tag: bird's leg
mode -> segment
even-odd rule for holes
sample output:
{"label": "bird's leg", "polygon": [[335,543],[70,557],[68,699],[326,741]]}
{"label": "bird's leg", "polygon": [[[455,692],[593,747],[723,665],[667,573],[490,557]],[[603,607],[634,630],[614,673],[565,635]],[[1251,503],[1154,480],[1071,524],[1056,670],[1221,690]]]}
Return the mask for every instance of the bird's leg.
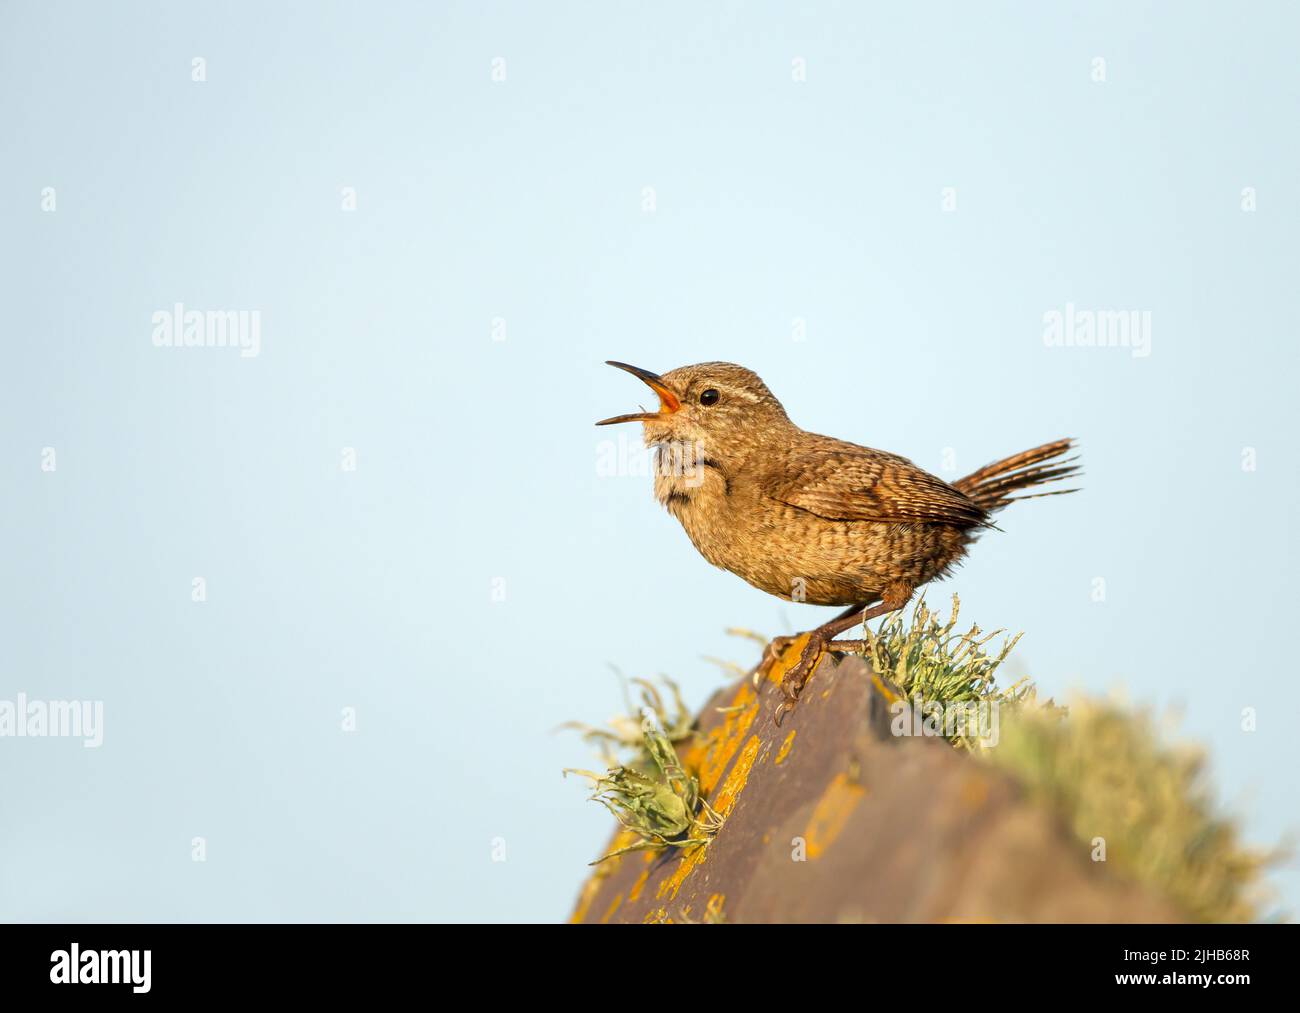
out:
{"label": "bird's leg", "polygon": [[[759,662],[751,674],[754,687],[758,688],[764,680],[788,650],[800,640],[812,634],[796,634],[785,636],[777,636],[767,642]],[[836,619],[846,617],[863,606],[854,606]]]}
{"label": "bird's leg", "polygon": [[778,705],[775,716],[776,725],[780,725],[786,713],[794,707],[805,684],[828,646],[835,636],[860,622],[865,606],[855,605],[835,618],[811,631],[797,664],[784,675],[780,686],[786,698]]}
{"label": "bird's leg", "polygon": [[881,601],[873,606],[854,605],[840,615],[812,631],[798,663],[784,677],[781,686],[786,698],[778,705],[775,715],[775,722],[779,726],[785,716],[795,705],[807,681],[823,654],[828,650],[834,650],[833,637],[853,626],[902,608],[911,597],[913,588],[902,585],[892,585],[884,591]]}

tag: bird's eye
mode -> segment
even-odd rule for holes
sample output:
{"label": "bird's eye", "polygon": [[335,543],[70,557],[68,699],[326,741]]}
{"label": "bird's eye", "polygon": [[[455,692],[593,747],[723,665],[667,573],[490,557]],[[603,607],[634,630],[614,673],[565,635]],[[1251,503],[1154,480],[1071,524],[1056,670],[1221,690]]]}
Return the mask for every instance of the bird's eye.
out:
{"label": "bird's eye", "polygon": [[720,397],[719,390],[710,388],[703,391],[700,395],[699,400],[701,405],[707,406],[711,406],[715,404],[719,401]]}

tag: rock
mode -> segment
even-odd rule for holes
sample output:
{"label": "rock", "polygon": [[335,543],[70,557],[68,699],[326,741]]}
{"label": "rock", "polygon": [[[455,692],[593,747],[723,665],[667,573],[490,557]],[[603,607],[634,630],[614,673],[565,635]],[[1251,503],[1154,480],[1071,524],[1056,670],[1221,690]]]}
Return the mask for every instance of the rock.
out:
{"label": "rock", "polygon": [[[571,918],[573,922],[1175,922],[1188,920],[1173,905],[1112,873],[1048,810],[1033,802],[1015,780],[938,738],[895,737],[890,730],[890,702],[899,698],[860,658],[823,659],[796,708],[778,729],[771,718],[781,691],[770,681],[756,691],[746,679],[716,694],[699,716],[699,733],[680,753],[684,765],[698,775],[702,793],[727,821],[706,847],[634,853],[601,862],[585,885]],[[635,836],[622,830],[601,854],[635,842]]]}

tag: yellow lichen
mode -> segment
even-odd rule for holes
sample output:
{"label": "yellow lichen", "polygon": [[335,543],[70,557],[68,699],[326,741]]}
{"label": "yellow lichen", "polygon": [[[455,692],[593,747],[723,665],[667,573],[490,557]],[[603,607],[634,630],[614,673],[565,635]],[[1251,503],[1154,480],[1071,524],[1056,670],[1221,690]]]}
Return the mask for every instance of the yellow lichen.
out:
{"label": "yellow lichen", "polygon": [[843,830],[853,812],[865,794],[865,789],[851,779],[847,773],[840,772],[831,782],[822,794],[811,816],[805,834],[807,859],[812,860],[824,854]]}
{"label": "yellow lichen", "polygon": [[724,817],[730,813],[744,788],[762,742],[756,734],[750,737],[740,755],[736,760],[725,781],[712,801],[714,808]]}
{"label": "yellow lichen", "polygon": [[687,769],[697,770],[701,793],[707,798],[716,786],[723,772],[736,753],[760,711],[760,705],[755,690],[747,682],[740,685],[731,706],[737,709],[727,714],[724,721],[709,732],[702,742],[688,752],[683,762]]}
{"label": "yellow lichen", "polygon": [[[571,923],[580,923],[584,922],[604,880],[610,876],[621,862],[621,858],[615,858],[598,866],[583,887],[573,913],[570,918]],[[622,828],[616,835],[613,842],[613,849],[617,850],[634,842],[637,838],[635,834],[628,830]]]}
{"label": "yellow lichen", "polygon": [[618,894],[613,900],[601,919],[601,924],[607,924],[624,899],[622,894]]}
{"label": "yellow lichen", "polygon": [[900,695],[896,693],[873,671],[871,677],[873,684],[879,693],[892,705],[902,699]]}
{"label": "yellow lichen", "polygon": [[651,871],[651,864],[657,856],[652,852],[645,853],[646,867],[640,874],[634,883],[629,892],[628,898],[630,902],[636,902],[639,898],[649,878]]}
{"label": "yellow lichen", "polygon": [[811,637],[811,633],[803,633],[796,637],[774,661],[767,672],[767,680],[779,687],[788,671],[797,665]]}

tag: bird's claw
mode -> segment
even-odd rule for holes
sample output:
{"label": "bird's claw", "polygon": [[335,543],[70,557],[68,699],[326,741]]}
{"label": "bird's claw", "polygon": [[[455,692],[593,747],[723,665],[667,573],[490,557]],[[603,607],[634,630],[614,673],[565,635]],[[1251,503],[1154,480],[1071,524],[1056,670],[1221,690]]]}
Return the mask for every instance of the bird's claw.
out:
{"label": "bird's claw", "polygon": [[796,705],[803,690],[825,649],[825,644],[816,638],[811,638],[805,646],[798,663],[786,673],[781,683],[781,689],[785,698],[778,706],[774,715],[775,724],[779,727],[785,717]]}

